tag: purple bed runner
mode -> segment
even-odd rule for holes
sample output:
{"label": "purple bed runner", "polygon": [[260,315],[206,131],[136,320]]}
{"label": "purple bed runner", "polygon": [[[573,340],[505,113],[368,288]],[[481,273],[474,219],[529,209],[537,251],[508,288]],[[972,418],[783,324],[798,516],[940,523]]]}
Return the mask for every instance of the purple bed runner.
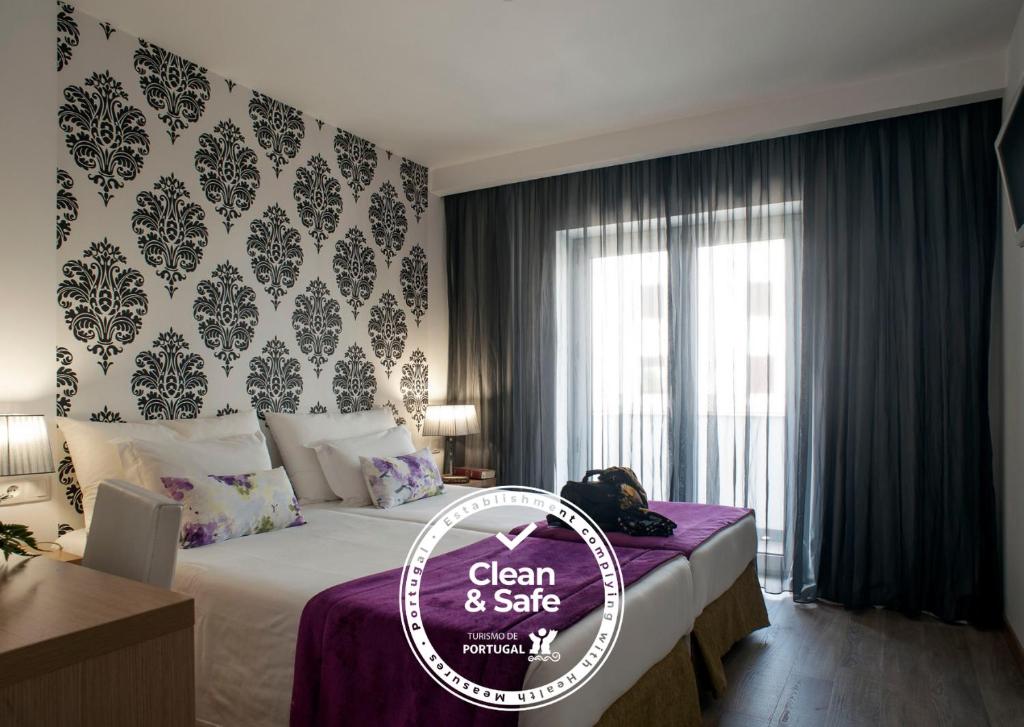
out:
{"label": "purple bed runner", "polygon": [[[398,568],[334,586],[314,596],[304,608],[298,631],[290,725],[395,725],[438,724],[474,727],[516,725],[519,713],[479,708],[460,700],[438,685],[420,666],[405,639],[398,610],[401,572]],[[461,653],[468,633],[499,632],[518,634],[521,643],[538,628],[565,630],[602,605],[603,587],[587,547],[571,531],[542,526],[511,551],[494,536],[428,560],[420,596],[424,624],[433,645],[444,660],[466,678],[498,690],[521,690],[529,664],[525,654],[493,654],[484,659]],[[559,596],[560,606],[556,613],[470,613],[465,609],[468,568],[478,561],[494,561],[498,567],[532,567],[538,563],[556,568],[556,584],[545,590]],[[676,508],[683,503],[656,503],[657,509],[678,522],[677,534],[667,538],[641,538],[609,534],[621,566],[625,586],[635,583],[663,563],[690,552],[708,537],[731,523],[717,505],[706,511]],[[492,604],[496,586],[477,586]],[[729,507],[733,523],[750,512]],[[692,527],[694,536],[684,534]]]}
{"label": "purple bed runner", "polygon": [[[674,521],[678,525],[673,535],[665,537],[632,536],[619,532],[606,532],[609,542],[616,547],[641,548],[651,550],[672,550],[688,557],[715,534],[749,516],[753,516],[754,511],[750,509],[716,505],[682,502],[650,501],[650,509]],[[530,536],[567,541],[578,541],[578,536],[574,531],[560,527],[553,527],[542,521]],[[521,531],[523,525],[512,532]]]}

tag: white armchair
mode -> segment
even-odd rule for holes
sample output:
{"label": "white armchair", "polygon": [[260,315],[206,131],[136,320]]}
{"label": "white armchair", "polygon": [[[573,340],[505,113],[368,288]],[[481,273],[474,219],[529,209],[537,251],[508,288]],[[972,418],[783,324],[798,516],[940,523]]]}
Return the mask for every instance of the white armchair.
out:
{"label": "white armchair", "polygon": [[166,588],[170,587],[175,570],[182,505],[170,499],[129,483],[111,480],[102,482],[98,488],[93,517],[82,562],[83,566]]}

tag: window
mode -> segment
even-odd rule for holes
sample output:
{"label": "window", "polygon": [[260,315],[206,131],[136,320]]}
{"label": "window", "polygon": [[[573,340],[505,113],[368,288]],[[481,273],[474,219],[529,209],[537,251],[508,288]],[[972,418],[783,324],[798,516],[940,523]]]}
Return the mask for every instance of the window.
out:
{"label": "window", "polygon": [[649,415],[663,416],[668,409],[665,382],[667,374],[667,254],[663,251],[646,253],[597,257],[592,260],[590,307],[591,340],[600,344],[591,348],[591,363],[595,384],[593,388],[594,412],[602,417],[626,415],[642,411]]}
{"label": "window", "polygon": [[698,251],[698,399],[701,416],[784,416],[786,403],[786,327],[785,306],[786,294],[785,239],[724,244],[701,247]]}
{"label": "window", "polygon": [[642,253],[596,257],[591,260],[590,315],[591,418],[589,424],[594,466],[602,467],[620,464],[631,466],[651,493],[663,498],[667,492],[668,453],[668,420],[667,353],[668,347],[667,252],[657,251]]}
{"label": "window", "polygon": [[578,479],[587,469],[623,464],[633,467],[651,496],[667,498],[668,472],[668,265],[663,239],[666,226],[655,221],[649,225],[630,223],[619,226],[579,228],[562,232],[558,237],[557,284],[558,335],[556,480]]}
{"label": "window", "polygon": [[[762,532],[780,534],[783,522],[788,369],[791,344],[788,317],[793,293],[787,277],[791,247],[786,235],[799,203],[744,210],[727,210],[705,215],[566,230],[559,235],[558,280],[558,480],[579,478],[586,469],[622,464],[633,467],[653,499],[669,499],[670,355],[688,356],[696,368],[693,381],[671,383],[694,388],[695,410],[670,415],[692,417],[695,486],[698,501],[757,508]],[[669,285],[692,285],[692,341],[669,340]],[[691,279],[670,281],[669,235],[680,244],[692,243]]]}
{"label": "window", "polygon": [[697,350],[698,426],[697,497],[699,501],[756,508],[760,522],[768,525],[762,548],[773,547],[773,537],[781,548],[781,529],[784,518],[785,435],[787,399],[786,239],[776,239],[705,246],[698,250],[698,346]]}

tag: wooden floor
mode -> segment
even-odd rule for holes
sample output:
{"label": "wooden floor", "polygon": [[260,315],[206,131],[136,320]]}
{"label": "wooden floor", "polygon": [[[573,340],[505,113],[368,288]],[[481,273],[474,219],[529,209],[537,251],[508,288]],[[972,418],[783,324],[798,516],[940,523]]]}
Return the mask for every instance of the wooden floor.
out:
{"label": "wooden floor", "polygon": [[970,627],[948,625],[929,618],[914,620],[889,611],[875,610],[857,613],[826,605],[797,605],[787,596],[766,596],[772,626],[746,638],[725,657],[729,688],[724,698],[706,704],[703,713],[705,727],[761,727],[766,725],[906,727],[947,725],[956,727],[1024,725],[1024,677],[1002,632],[983,632]]}

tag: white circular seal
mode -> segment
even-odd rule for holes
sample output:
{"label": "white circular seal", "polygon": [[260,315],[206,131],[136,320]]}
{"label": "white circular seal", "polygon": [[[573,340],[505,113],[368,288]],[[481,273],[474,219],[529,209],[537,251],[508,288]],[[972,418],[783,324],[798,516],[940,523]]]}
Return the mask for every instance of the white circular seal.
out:
{"label": "white circular seal", "polygon": [[[621,627],[624,588],[621,570],[617,557],[605,534],[586,513],[570,502],[548,492],[531,487],[499,487],[471,493],[457,500],[438,513],[423,529],[409,550],[402,573],[400,607],[403,630],[410,647],[423,668],[444,688],[461,699],[475,705],[502,711],[516,711],[540,708],[563,699],[584,685],[603,664],[613,649]],[[593,554],[598,573],[613,574],[611,578],[603,577],[603,611],[598,630],[590,646],[576,663],[561,676],[546,684],[527,689],[509,691],[494,689],[474,682],[457,673],[437,652],[431,643],[423,622],[419,599],[423,568],[443,536],[465,517],[489,510],[512,506],[532,508],[558,517],[577,533]]]}

